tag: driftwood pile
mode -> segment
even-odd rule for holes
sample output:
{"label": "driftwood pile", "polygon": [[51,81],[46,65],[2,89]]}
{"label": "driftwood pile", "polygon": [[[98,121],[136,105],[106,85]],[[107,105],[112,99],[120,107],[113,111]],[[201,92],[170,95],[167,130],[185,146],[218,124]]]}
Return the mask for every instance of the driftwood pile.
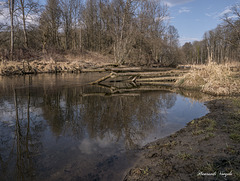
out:
{"label": "driftwood pile", "polygon": [[108,90],[105,92],[101,92],[83,93],[82,95],[83,97],[94,96],[125,96],[123,97],[130,96],[139,96],[141,91],[160,91],[158,90],[165,91],[176,91],[174,85],[173,87],[175,81],[183,76],[183,74],[187,73],[189,69],[185,69],[181,68],[180,69],[168,68],[159,68],[127,67],[117,67],[113,68],[109,68],[109,74],[106,75],[99,79],[88,84],[96,86],[103,88],[102,90]]}
{"label": "driftwood pile", "polygon": [[177,79],[181,78],[184,74],[188,72],[188,70],[184,69],[163,68],[149,68],[133,67],[127,68],[129,67],[126,67],[122,68],[112,68],[110,73],[107,75],[95,81],[90,83],[91,84],[100,84],[105,81],[106,82],[119,82],[136,84],[141,85],[163,85],[167,86],[168,85],[172,85]]}

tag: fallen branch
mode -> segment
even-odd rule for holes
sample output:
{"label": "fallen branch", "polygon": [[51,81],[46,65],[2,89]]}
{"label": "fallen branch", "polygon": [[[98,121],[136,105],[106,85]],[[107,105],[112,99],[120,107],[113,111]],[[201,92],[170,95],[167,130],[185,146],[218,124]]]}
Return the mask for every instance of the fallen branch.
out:
{"label": "fallen branch", "polygon": [[155,77],[153,78],[149,78],[141,79],[137,79],[136,82],[150,82],[163,81],[167,81],[172,82],[170,81],[175,81],[180,78],[182,77]]}
{"label": "fallen branch", "polygon": [[139,83],[144,82],[144,83],[148,82],[153,85],[155,84],[158,85],[163,83],[161,82],[174,82],[182,76],[186,72],[175,70],[170,70],[172,71],[158,72],[121,72],[119,73],[113,72],[108,75],[101,78],[95,81],[90,83],[91,84],[98,84],[110,78],[125,77],[127,78],[122,78],[118,80],[117,79],[111,80],[109,81],[112,82]]}
{"label": "fallen branch", "polygon": [[121,76],[131,76],[146,77],[154,77],[169,76],[176,76],[181,75],[189,72],[187,71],[168,71],[164,72],[133,72],[119,73],[116,75]]}
{"label": "fallen branch", "polygon": [[80,72],[82,73],[95,72],[105,72],[107,71],[103,68],[99,69],[101,68],[97,69],[81,69]]}
{"label": "fallen branch", "polygon": [[160,86],[165,86],[172,87],[174,83],[168,82],[170,83],[162,82],[140,82],[140,85],[151,85],[155,86],[153,85]]}
{"label": "fallen branch", "polygon": [[157,91],[161,90],[161,91],[163,90],[168,91],[172,91],[176,89],[171,86],[167,86],[163,85],[163,86],[160,85],[156,87],[152,87],[153,86],[149,85],[150,87],[147,87],[143,85],[139,86],[141,87],[133,88],[121,88],[117,89],[112,93],[115,94],[120,93],[120,94],[132,92],[136,93],[140,91]]}
{"label": "fallen branch", "polygon": [[112,78],[116,76],[116,74],[117,73],[114,72],[110,73],[110,74],[95,81],[90,83],[91,85],[96,84],[98,84],[105,80],[109,79],[107,78]]}
{"label": "fallen branch", "polygon": [[132,97],[139,96],[141,95],[138,93],[114,93],[110,94],[106,93],[86,93],[88,94],[84,93],[80,95],[83,97],[89,97],[94,96],[109,97],[122,96],[126,97],[124,96],[132,96],[130,97],[134,96]]}

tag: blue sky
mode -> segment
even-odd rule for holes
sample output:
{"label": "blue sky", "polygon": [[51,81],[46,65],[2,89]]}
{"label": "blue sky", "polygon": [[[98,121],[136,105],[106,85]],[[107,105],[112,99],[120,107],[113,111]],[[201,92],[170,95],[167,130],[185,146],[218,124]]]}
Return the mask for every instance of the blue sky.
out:
{"label": "blue sky", "polygon": [[192,42],[196,40],[202,40],[204,33],[217,27],[217,25],[221,23],[221,18],[224,13],[229,12],[229,8],[233,5],[240,2],[240,0],[163,0],[169,7],[170,19],[169,23],[177,28],[178,32],[180,36],[180,44],[182,45],[186,42]]}

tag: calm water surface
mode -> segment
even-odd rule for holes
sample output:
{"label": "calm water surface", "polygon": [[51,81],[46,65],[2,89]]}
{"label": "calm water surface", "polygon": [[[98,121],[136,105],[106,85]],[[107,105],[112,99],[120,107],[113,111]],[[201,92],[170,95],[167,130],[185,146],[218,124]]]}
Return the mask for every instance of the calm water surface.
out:
{"label": "calm water surface", "polygon": [[159,138],[169,135],[182,128],[191,120],[205,115],[208,111],[203,104],[177,94],[164,91],[146,91],[128,92],[124,94],[109,94],[112,87],[108,88],[103,86],[91,86],[85,84],[101,77],[103,74],[63,74],[61,75],[43,75],[19,77],[0,77],[0,180],[121,180],[126,172],[133,164],[136,158],[136,148],[142,146]]}

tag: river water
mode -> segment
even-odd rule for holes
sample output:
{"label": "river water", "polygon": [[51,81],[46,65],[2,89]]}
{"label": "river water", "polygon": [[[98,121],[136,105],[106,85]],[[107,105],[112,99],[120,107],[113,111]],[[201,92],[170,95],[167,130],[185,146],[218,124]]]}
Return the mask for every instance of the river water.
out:
{"label": "river water", "polygon": [[130,85],[124,85],[125,93],[112,94],[112,90],[116,90],[115,84],[111,85],[87,85],[87,83],[100,78],[102,74],[95,73],[93,74],[65,74],[51,75],[47,74],[30,76],[10,77],[0,77],[0,180],[122,180],[127,170],[132,166],[137,157],[137,148],[143,146],[148,143],[171,134],[184,127],[191,120],[205,115],[208,111],[204,104],[178,94],[166,91],[150,91],[150,89],[142,91],[136,89],[132,90]]}

